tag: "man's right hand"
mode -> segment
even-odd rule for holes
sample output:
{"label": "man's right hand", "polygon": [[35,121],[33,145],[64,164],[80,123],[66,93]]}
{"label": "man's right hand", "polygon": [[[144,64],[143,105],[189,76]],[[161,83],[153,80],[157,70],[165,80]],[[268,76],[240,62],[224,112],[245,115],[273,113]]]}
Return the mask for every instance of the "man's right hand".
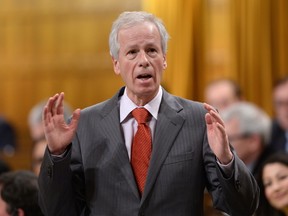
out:
{"label": "man's right hand", "polygon": [[70,124],[66,124],[64,117],[64,107],[63,102],[64,98],[64,94],[63,92],[59,94],[55,94],[52,98],[51,96],[44,108],[42,115],[43,125],[46,139],[48,144],[48,148],[51,154],[55,155],[59,155],[65,152],[66,149],[71,142],[75,134],[80,116],[80,109],[76,109],[73,113],[72,118]]}

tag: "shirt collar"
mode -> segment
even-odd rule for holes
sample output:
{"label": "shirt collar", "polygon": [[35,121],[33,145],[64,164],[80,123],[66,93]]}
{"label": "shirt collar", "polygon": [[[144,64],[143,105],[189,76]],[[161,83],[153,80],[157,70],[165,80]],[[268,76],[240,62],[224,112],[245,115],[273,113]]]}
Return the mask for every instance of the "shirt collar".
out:
{"label": "shirt collar", "polygon": [[[126,86],[125,89],[124,93],[120,99],[120,123],[122,123],[127,117],[131,112],[133,110],[138,107],[127,95]],[[157,95],[148,103],[144,105],[144,109],[145,107],[155,119],[157,119],[158,113],[163,93],[162,87],[160,85]]]}

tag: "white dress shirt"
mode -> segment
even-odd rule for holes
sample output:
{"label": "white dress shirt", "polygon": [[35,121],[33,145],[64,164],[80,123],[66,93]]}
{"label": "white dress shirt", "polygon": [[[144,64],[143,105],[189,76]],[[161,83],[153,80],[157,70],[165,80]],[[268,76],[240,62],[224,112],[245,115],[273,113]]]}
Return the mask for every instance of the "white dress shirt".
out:
{"label": "white dress shirt", "polygon": [[[133,138],[137,130],[138,123],[137,122],[133,117],[131,113],[131,111],[135,109],[136,108],[140,108],[127,96],[126,87],[123,95],[120,99],[119,104],[120,102],[120,123],[122,127],[126,146],[129,158],[130,160],[131,156],[131,149]],[[150,121],[147,123],[150,128],[151,132],[152,140],[152,146],[153,144],[154,131],[158,114],[158,113],[163,93],[161,85],[157,94],[157,95],[148,103],[143,106],[148,110],[152,117]]]}

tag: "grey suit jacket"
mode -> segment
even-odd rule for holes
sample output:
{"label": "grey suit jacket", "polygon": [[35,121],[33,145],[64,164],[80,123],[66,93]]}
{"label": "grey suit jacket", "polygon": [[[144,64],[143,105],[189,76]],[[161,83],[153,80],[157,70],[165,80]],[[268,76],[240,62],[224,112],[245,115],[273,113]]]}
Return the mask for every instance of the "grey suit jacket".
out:
{"label": "grey suit jacket", "polygon": [[252,215],[258,204],[259,189],[256,182],[240,159],[234,153],[233,175],[227,178],[223,175],[207,142],[206,127],[204,116],[206,112],[202,104],[177,97],[171,95],[164,90],[156,125],[151,158],[145,189],[141,198],[139,195],[129,160],[119,120],[119,98],[123,93],[123,87],[119,93],[109,100],[82,110],[76,136],[64,158],[56,160],[46,151],[39,178],[40,193],[39,198],[42,209],[47,216],[55,216],[59,215],[68,216],[88,215],[99,216],[134,216],[138,215],[157,216],[203,216],[203,192],[206,186],[213,198],[214,206],[234,216],[245,216]]}

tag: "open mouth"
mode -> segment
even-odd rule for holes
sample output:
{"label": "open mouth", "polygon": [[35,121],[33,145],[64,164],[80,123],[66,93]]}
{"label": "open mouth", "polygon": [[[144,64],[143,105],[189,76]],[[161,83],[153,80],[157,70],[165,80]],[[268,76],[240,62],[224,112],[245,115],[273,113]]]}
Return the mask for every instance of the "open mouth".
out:
{"label": "open mouth", "polygon": [[150,74],[144,74],[137,76],[137,79],[148,79],[152,77]]}

